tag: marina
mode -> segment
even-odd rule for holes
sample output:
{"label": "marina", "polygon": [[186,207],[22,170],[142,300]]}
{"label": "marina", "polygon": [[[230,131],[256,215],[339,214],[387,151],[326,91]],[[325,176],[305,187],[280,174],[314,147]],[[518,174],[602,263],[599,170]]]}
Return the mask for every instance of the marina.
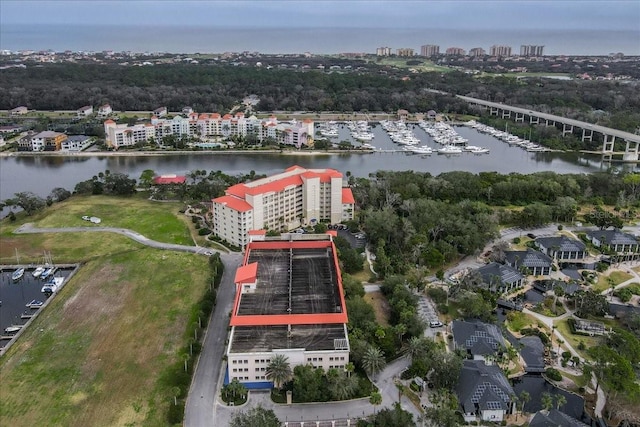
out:
{"label": "marina", "polygon": [[[33,273],[40,267],[32,264],[22,266],[2,266],[0,273],[0,329],[2,333],[0,341],[0,354],[4,352],[12,342],[22,331],[27,329],[30,321],[35,318],[40,311],[46,309],[46,305],[54,298],[54,294],[60,290],[75,271],[76,265],[60,265],[51,273],[51,277],[47,280],[43,280],[41,276],[36,278]],[[14,272],[24,268],[23,277],[17,282],[12,279]]]}

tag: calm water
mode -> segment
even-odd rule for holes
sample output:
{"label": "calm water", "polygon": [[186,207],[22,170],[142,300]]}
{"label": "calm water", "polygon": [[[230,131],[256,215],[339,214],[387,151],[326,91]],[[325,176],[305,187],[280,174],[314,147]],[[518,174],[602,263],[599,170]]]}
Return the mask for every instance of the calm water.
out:
{"label": "calm water", "polygon": [[[62,187],[72,191],[76,184],[106,170],[128,174],[137,180],[144,169],[152,169],[158,174],[184,174],[194,169],[221,170],[229,174],[240,174],[253,170],[257,173],[277,173],[294,164],[312,168],[334,168],[344,173],[349,170],[354,176],[364,177],[379,170],[411,170],[430,173],[436,175],[443,172],[459,170],[472,172],[495,171],[502,173],[531,173],[541,171],[554,171],[560,173],[588,173],[605,168],[598,157],[587,157],[572,153],[530,153],[467,127],[457,127],[458,132],[469,140],[469,144],[490,147],[491,153],[487,155],[474,155],[467,153],[450,157],[441,155],[422,156],[404,153],[293,155],[267,154],[214,154],[116,157],[112,156],[96,157],[54,157],[20,156],[0,158],[0,199],[9,198],[17,192],[30,191],[46,197],[54,187]],[[372,128],[376,138],[370,143],[380,149],[399,149],[398,145],[394,144],[379,125]],[[439,147],[417,126],[413,131],[421,141],[433,147]],[[348,129],[342,127],[337,141],[350,138]]]}

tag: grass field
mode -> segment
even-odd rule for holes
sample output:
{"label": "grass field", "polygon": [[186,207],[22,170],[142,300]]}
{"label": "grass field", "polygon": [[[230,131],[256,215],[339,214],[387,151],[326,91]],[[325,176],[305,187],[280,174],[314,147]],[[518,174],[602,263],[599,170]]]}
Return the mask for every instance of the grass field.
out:
{"label": "grass field", "polygon": [[[377,58],[375,63],[379,65],[386,65],[395,67],[400,68],[411,68],[423,72],[449,72],[453,70],[453,69],[446,67],[439,66],[426,59],[425,60],[412,58],[404,58],[387,57],[383,58]],[[418,65],[407,65],[407,61],[411,60],[417,60],[423,62]]]}
{"label": "grass field", "polygon": [[363,298],[366,302],[372,306],[375,314],[376,322],[384,327],[390,326],[389,325],[390,308],[388,302],[382,292],[374,292],[366,293]]}
{"label": "grass field", "polygon": [[[579,343],[583,342],[586,349],[597,346],[603,342],[603,338],[583,335],[576,335],[572,333],[567,319],[554,322],[554,324],[560,333],[579,354],[582,357],[590,361],[590,359],[585,350],[579,350]],[[554,336],[554,348],[557,348],[557,343],[556,338]]]}
{"label": "grass field", "polygon": [[[190,310],[206,291],[208,276],[207,258],[193,254],[158,250],[145,247],[123,236],[106,233],[79,233],[14,235],[10,232],[21,222],[9,223],[5,221],[0,224],[0,256],[5,263],[15,259],[15,247],[19,250],[21,262],[39,261],[44,250],[51,251],[55,262],[83,262],[80,270],[0,360],[0,414],[2,425],[21,426],[48,425],[83,426],[166,425],[165,413],[174,395],[160,379],[163,372],[177,360],[177,349],[186,344],[185,330]],[[61,211],[54,206],[38,217],[39,225],[55,225],[64,218],[61,212],[75,209],[72,202]],[[140,202],[136,216],[143,219],[158,212],[154,203]],[[96,198],[95,206],[86,199],[82,206],[99,216],[106,198]],[[181,226],[186,231],[186,225],[177,218],[165,220]],[[173,236],[173,232],[165,231],[153,237],[164,236]],[[137,230],[142,233],[152,231],[143,227]]]}
{"label": "grass field", "polygon": [[619,284],[632,278],[633,277],[631,274],[621,271],[613,271],[608,275],[599,275],[598,280],[596,284],[593,288],[594,291],[599,292],[604,291],[608,289],[613,285],[615,286]]}

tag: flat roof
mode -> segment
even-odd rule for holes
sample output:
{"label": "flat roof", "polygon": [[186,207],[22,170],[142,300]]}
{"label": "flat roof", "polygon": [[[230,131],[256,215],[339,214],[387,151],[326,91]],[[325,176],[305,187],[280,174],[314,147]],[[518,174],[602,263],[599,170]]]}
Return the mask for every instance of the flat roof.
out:
{"label": "flat roof", "polygon": [[240,270],[256,263],[257,269],[255,290],[242,293],[241,284],[237,283],[236,298],[230,324],[234,326],[262,326],[271,325],[347,323],[347,315],[336,251],[332,241],[328,240],[321,240],[303,241],[261,241],[249,243],[246,250],[244,263]]}
{"label": "flat roof", "polygon": [[286,325],[268,326],[236,326],[233,331],[229,353],[262,352],[269,352],[275,349],[284,349],[303,348],[310,351],[319,350],[325,350],[348,349],[346,330],[343,324],[333,325],[292,325],[290,329]]}

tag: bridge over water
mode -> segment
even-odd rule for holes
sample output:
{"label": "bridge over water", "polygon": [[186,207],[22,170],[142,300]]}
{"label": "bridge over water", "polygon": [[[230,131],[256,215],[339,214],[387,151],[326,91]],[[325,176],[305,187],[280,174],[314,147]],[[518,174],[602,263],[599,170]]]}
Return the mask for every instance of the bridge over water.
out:
{"label": "bridge over water", "polygon": [[610,159],[614,153],[614,144],[617,138],[622,140],[626,143],[622,161],[635,162],[639,161],[640,141],[640,135],[598,125],[551,114],[534,111],[529,109],[511,106],[500,103],[459,95],[457,97],[471,104],[482,107],[489,111],[491,115],[501,116],[503,118],[514,118],[515,122],[524,122],[526,118],[530,124],[543,124],[546,126],[555,126],[557,123],[562,124],[562,136],[573,133],[574,128],[582,129],[582,141],[593,141],[594,133],[600,133],[603,137],[602,154]]}

